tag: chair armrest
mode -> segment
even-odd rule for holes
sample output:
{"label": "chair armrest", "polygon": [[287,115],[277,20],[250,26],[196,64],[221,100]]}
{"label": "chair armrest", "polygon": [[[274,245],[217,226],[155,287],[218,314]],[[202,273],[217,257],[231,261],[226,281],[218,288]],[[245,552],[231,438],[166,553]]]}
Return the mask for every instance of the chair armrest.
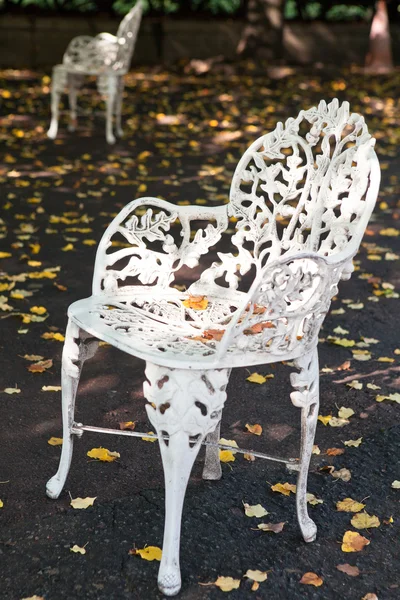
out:
{"label": "chair armrest", "polygon": [[277,353],[281,350],[287,353],[300,343],[306,346],[314,342],[317,337],[321,325],[329,308],[332,297],[337,293],[337,284],[341,275],[342,263],[336,263],[311,251],[288,256],[284,256],[263,268],[255,279],[249,291],[235,313],[221,341],[218,352],[220,358],[232,344],[244,349],[253,344]]}
{"label": "chair armrest", "polygon": [[[106,294],[129,293],[133,285],[155,285],[158,289],[168,289],[180,269],[185,266],[191,269],[198,265],[200,256],[208,252],[209,248],[218,242],[228,225],[227,205],[215,207],[185,206],[178,206],[157,198],[145,197],[131,202],[119,213],[107,229],[101,240],[97,251],[93,281],[93,294]],[[208,221],[206,226],[194,232],[191,221]],[[126,247],[114,249],[121,245]]]}

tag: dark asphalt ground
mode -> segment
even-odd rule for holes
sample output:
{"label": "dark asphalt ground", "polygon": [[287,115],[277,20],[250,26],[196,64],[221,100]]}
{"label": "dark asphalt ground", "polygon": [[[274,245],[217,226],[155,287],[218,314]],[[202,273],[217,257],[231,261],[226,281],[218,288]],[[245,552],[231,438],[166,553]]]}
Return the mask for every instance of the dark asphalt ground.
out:
{"label": "dark asphalt ground", "polygon": [[[351,281],[343,283],[331,309],[345,312],[328,315],[321,333],[320,358],[321,374],[321,415],[336,415],[341,405],[355,410],[348,425],[339,429],[318,423],[316,441],[321,453],[313,456],[308,489],[324,502],[309,509],[319,528],[316,542],[307,545],[302,541],[296,521],[294,498],[271,492],[270,484],[296,481],[281,465],[260,460],[250,463],[237,454],[235,462],[223,465],[223,479],[215,483],[201,480],[202,454],[196,463],[188,489],[183,519],[181,558],[183,585],[179,598],[190,600],[220,598],[358,600],[373,592],[381,600],[400,598],[399,492],[390,485],[399,478],[400,405],[393,401],[376,402],[376,395],[400,392],[399,312],[398,308],[400,236],[379,233],[388,228],[400,231],[399,177],[400,105],[397,95],[400,75],[367,79],[358,72],[261,71],[248,64],[234,72],[227,67],[201,77],[174,71],[136,69],[129,77],[125,101],[125,138],[112,148],[105,143],[102,118],[81,117],[77,134],[68,133],[64,117],[56,143],[45,138],[49,109],[48,80],[44,73],[2,72],[0,82],[1,107],[0,136],[4,153],[0,162],[1,203],[0,250],[12,256],[0,260],[0,285],[10,283],[9,276],[61,267],[54,279],[24,277],[10,290],[0,290],[13,310],[0,312],[0,389],[17,386],[20,394],[0,393],[0,527],[0,600],[16,600],[37,595],[48,600],[161,599],[156,584],[158,565],[127,554],[130,548],[162,544],[164,488],[158,445],[131,439],[87,434],[77,441],[71,471],[64,491],[56,502],[45,497],[45,483],[57,470],[60,450],[46,443],[51,436],[61,436],[60,392],[42,392],[43,385],[59,385],[62,343],[40,338],[44,332],[64,332],[67,306],[73,301],[89,295],[96,246],[86,240],[98,240],[114,214],[131,199],[146,194],[177,201],[219,204],[226,199],[233,170],[244,149],[259,135],[323,98],[349,99],[353,110],[362,112],[376,138],[383,176],[380,197]],[[272,373],[276,376],[261,387],[246,381],[249,371],[237,368],[231,376],[222,429],[223,437],[236,440],[239,445],[283,456],[298,457],[300,412],[290,404],[289,366],[280,365],[257,368],[261,374]],[[142,388],[144,364],[109,347],[102,347],[93,360],[86,362],[79,389],[77,421],[115,428],[120,421],[135,420],[139,431],[148,431]],[[336,511],[336,502],[346,497],[365,502],[368,513],[380,517],[380,527],[360,531],[371,543],[359,553],[343,553],[340,546],[344,531],[353,530],[350,513]],[[241,578],[248,569],[268,570],[268,578],[255,593],[244,578],[239,589],[225,594],[214,586],[200,586],[222,575]],[[351,349],[331,344],[327,338],[338,325],[350,332],[344,336],[359,343],[362,336],[379,340],[369,347],[371,359],[362,363],[353,359]],[[90,461],[85,452],[98,445],[120,452],[121,458],[112,464]],[[37,354],[55,361],[52,368],[43,373],[29,373],[25,354]],[[31,306],[44,306],[50,315],[44,322],[24,323],[14,312],[28,313]],[[241,503],[262,504],[270,514],[264,519],[247,518]],[[69,507],[71,497],[98,496],[93,507],[81,512]],[[274,534],[255,530],[260,521],[287,521],[282,533]],[[304,572],[315,571],[324,581],[318,588],[299,583]],[[350,469],[351,481],[335,480],[322,466]],[[92,89],[79,104],[87,109],[102,108]],[[353,578],[335,568],[344,562],[360,568],[360,574]],[[246,432],[245,423],[260,423],[264,429],[260,438]],[[69,552],[74,544],[87,545],[85,556]],[[363,437],[360,447],[345,447],[343,442]],[[345,448],[343,455],[328,456],[327,448]],[[360,391],[346,386],[356,380],[364,384]],[[382,387],[377,392],[366,387],[368,382]],[[351,309],[349,304],[364,303],[362,310]],[[349,370],[337,370],[348,359]]]}

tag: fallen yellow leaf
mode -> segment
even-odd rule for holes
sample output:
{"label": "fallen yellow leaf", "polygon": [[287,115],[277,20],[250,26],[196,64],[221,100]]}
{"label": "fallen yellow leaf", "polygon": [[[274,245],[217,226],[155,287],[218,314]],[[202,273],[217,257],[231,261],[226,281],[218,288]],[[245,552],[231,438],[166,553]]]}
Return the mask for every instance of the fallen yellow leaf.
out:
{"label": "fallen yellow leaf", "polygon": [[62,445],[63,441],[63,438],[53,437],[51,437],[48,441],[47,443],[52,446],[58,446]]}
{"label": "fallen yellow leaf", "polygon": [[57,392],[62,390],[61,386],[42,386],[41,390],[44,391],[50,391]]}
{"label": "fallen yellow leaf", "polygon": [[65,339],[64,335],[58,332],[46,332],[41,335],[41,338],[46,339],[54,340],[62,342],[66,340]]}
{"label": "fallen yellow leaf", "polygon": [[6,388],[2,391],[5,393],[10,395],[13,394],[17,394],[21,392],[21,390],[17,387],[13,387],[15,388]]}
{"label": "fallen yellow leaf", "polygon": [[362,536],[357,532],[350,531],[346,531],[343,537],[342,544],[341,548],[343,552],[357,552],[362,550],[365,546],[370,544],[369,540]]}
{"label": "fallen yellow leaf", "polygon": [[41,373],[50,368],[54,365],[52,359],[48,359],[46,360],[40,361],[36,363],[33,363],[27,367],[28,371],[32,372],[33,373]]}
{"label": "fallen yellow leaf", "polygon": [[240,579],[234,579],[231,577],[227,577],[219,576],[215,582],[214,581],[214,585],[218,587],[224,592],[228,592],[239,588],[240,584]]}
{"label": "fallen yellow leaf", "polygon": [[22,357],[25,359],[31,361],[38,361],[43,360],[44,357],[40,355],[29,355],[27,354]]}
{"label": "fallen yellow leaf", "polygon": [[316,574],[312,572],[306,572],[302,577],[300,581],[300,583],[310,585],[312,585],[316,587],[320,587],[323,583],[323,579]]}
{"label": "fallen yellow leaf", "polygon": [[[140,438],[144,441],[148,442],[153,443],[158,441],[158,438],[146,437],[145,437]],[[148,431],[150,432],[146,432],[150,435],[154,435],[154,432],[152,431]]]}
{"label": "fallen yellow leaf", "polygon": [[67,251],[71,251],[74,250],[74,247],[72,243],[68,243],[67,245],[60,249],[65,252]]}
{"label": "fallen yellow leaf", "polygon": [[30,312],[34,314],[41,315],[45,314],[47,311],[47,309],[45,307],[41,306],[34,306],[30,308]]}
{"label": "fallen yellow leaf", "polygon": [[136,425],[136,422],[134,421],[129,421],[125,422],[120,422],[119,424],[120,430],[134,430]]}
{"label": "fallen yellow leaf", "polygon": [[277,483],[277,484],[270,486],[272,491],[281,493],[286,496],[289,496],[291,492],[296,494],[296,485],[292,484],[285,482],[287,483],[281,484],[283,483]]}
{"label": "fallen yellow leaf", "polygon": [[8,252],[5,252],[1,251],[0,254],[0,259],[8,258],[12,256],[12,254]]}
{"label": "fallen yellow leaf", "polygon": [[359,447],[362,442],[362,437],[361,437],[356,440],[348,440],[344,442],[345,447],[346,446],[353,447]]}
{"label": "fallen yellow leaf", "polygon": [[158,560],[156,561],[161,561],[162,555],[162,551],[159,547],[151,546],[147,546],[142,549],[133,549],[129,551],[129,555],[139,555],[143,559],[149,561]]}
{"label": "fallen yellow leaf", "polygon": [[315,495],[311,493],[307,493],[306,496],[307,502],[312,505],[315,506],[324,502],[322,499],[318,499]]}
{"label": "fallen yellow leaf", "polygon": [[255,372],[256,373],[252,373],[248,378],[247,376],[246,380],[253,383],[262,384],[266,382],[267,381],[267,377],[265,377]]}
{"label": "fallen yellow leaf", "polygon": [[4,507],[4,504],[2,500],[0,498],[0,508]]}
{"label": "fallen yellow leaf", "polygon": [[248,431],[253,434],[260,436],[262,433],[262,426],[258,424],[250,425],[251,424],[246,424],[245,426]]}
{"label": "fallen yellow leaf", "polygon": [[85,547],[79,547],[79,546],[75,544],[74,546],[70,548],[70,551],[75,553],[79,553],[83,555],[86,554],[86,550]]}
{"label": "fallen yellow leaf", "polygon": [[332,415],[329,415],[325,416],[319,415],[318,418],[318,420],[324,424],[325,426],[329,423],[332,418]]}
{"label": "fallen yellow leaf", "polygon": [[357,529],[372,528],[380,526],[380,522],[378,517],[371,515],[364,511],[354,515],[351,520],[351,524]]}
{"label": "fallen yellow leaf", "polygon": [[351,498],[345,498],[344,500],[340,501],[337,502],[336,507],[338,511],[344,512],[348,512],[357,513],[363,509],[364,507],[365,509],[365,504],[356,501]]}
{"label": "fallen yellow leaf", "polygon": [[286,522],[280,522],[278,523],[259,523],[257,527],[261,530],[264,531],[272,532],[276,534],[281,532]]}
{"label": "fallen yellow leaf", "polygon": [[113,452],[101,447],[98,448],[94,448],[87,452],[87,456],[105,462],[112,462],[121,457],[118,452]]}
{"label": "fallen yellow leaf", "polygon": [[345,384],[352,389],[360,390],[363,388],[363,384],[357,380],[355,380],[350,383]]}
{"label": "fallen yellow leaf", "polygon": [[254,505],[250,505],[247,503],[243,502],[243,504],[246,516],[260,518],[268,514],[268,511],[260,504]]}
{"label": "fallen yellow leaf", "polygon": [[353,409],[344,407],[341,407],[338,412],[338,416],[343,419],[349,419],[349,417],[353,416],[355,413]]}
{"label": "fallen yellow leaf", "polygon": [[74,509],[85,509],[89,507],[89,506],[93,506],[94,502],[95,501],[97,497],[89,497],[83,498],[77,497],[79,498],[71,499],[70,504]]}
{"label": "fallen yellow leaf", "polygon": [[349,420],[344,418],[336,417],[332,417],[329,421],[329,426],[334,427],[342,427],[348,424],[349,424]]}
{"label": "fallen yellow leaf", "polygon": [[394,480],[391,485],[392,488],[396,489],[400,489],[400,481],[398,480]]}

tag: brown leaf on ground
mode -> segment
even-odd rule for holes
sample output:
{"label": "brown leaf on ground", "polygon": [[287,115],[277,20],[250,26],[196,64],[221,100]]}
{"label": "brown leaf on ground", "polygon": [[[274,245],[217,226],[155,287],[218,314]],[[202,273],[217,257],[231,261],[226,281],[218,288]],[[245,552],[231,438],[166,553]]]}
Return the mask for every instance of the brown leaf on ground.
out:
{"label": "brown leaf on ground", "polygon": [[328,448],[326,452],[327,455],[330,456],[336,456],[344,454],[345,450],[341,448]]}
{"label": "brown leaf on ground", "polygon": [[30,364],[27,368],[29,372],[36,373],[41,373],[50,368],[53,366],[53,360],[51,359],[46,359],[48,360],[43,360],[36,363],[34,363]]}
{"label": "brown leaf on ground", "polygon": [[262,426],[258,424],[250,425],[251,424],[246,424],[245,426],[248,431],[253,434],[260,436],[262,433]]}
{"label": "brown leaf on ground", "polygon": [[306,572],[302,577],[300,581],[300,583],[310,585],[312,585],[316,587],[320,587],[323,583],[323,579],[320,577],[315,573],[311,572]]}
{"label": "brown leaf on ground", "polygon": [[276,534],[281,532],[283,529],[286,522],[281,522],[277,523],[262,523],[258,524],[258,528],[259,530],[272,532]]}
{"label": "brown leaf on ground", "polygon": [[343,563],[345,564],[340,564],[336,566],[337,569],[342,572],[352,577],[357,576],[360,574],[360,570],[357,566],[353,566],[347,563]]}
{"label": "brown leaf on ground", "polygon": [[343,552],[358,552],[362,550],[366,546],[370,544],[369,540],[357,532],[351,531],[346,531],[343,537],[342,544],[341,548]]}

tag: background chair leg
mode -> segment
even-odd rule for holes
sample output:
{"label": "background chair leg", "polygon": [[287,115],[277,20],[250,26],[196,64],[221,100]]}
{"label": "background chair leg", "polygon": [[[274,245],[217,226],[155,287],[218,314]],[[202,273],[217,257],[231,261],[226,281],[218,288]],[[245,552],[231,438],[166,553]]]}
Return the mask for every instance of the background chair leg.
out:
{"label": "background chair leg", "polygon": [[301,408],[301,433],[300,466],[297,483],[296,501],[298,521],[305,542],[312,542],[316,539],[317,527],[313,520],[309,517],[307,507],[307,478],[314,440],[318,416],[319,402],[319,370],[317,349],[315,349],[295,361],[296,367],[300,369],[300,373],[291,373],[291,382],[296,391],[291,393],[291,398],[294,405]]}
{"label": "background chair leg", "polygon": [[116,139],[113,133],[113,119],[115,102],[117,93],[116,76],[108,76],[108,80],[106,100],[106,139],[109,144],[115,144]]}
{"label": "background chair leg", "polygon": [[[84,361],[88,358],[94,355],[98,345],[95,341],[87,344],[83,341],[85,335],[74,322],[69,321],[66,333],[62,359],[62,373],[61,377],[62,393],[63,442],[59,466],[57,473],[48,481],[46,488],[46,492],[49,497],[55,499],[59,496],[64,486],[69,470],[72,458],[73,448],[73,439],[74,435],[71,431],[74,421],[75,400],[82,368]],[[80,337],[82,341],[79,347],[77,342]]]}
{"label": "background chair leg", "polygon": [[164,470],[166,490],[166,510],[162,558],[158,578],[159,589],[164,595],[171,596],[177,594],[181,586],[181,580],[179,560],[181,519],[186,488],[192,467],[204,437],[217,427],[226,397],[226,387],[229,379],[230,369],[199,371],[165,368],[147,362],[146,373],[147,380],[144,384],[144,394],[148,402],[146,408],[149,419],[159,435],[167,439],[160,439],[160,448]]}
{"label": "background chair leg", "polygon": [[67,76],[65,71],[58,66],[53,68],[51,91],[51,121],[50,126],[47,132],[47,136],[51,139],[55,139],[57,135],[58,131],[59,111],[59,107],[60,97],[64,87],[65,87],[66,83]]}
{"label": "background chair leg", "polygon": [[123,99],[124,81],[123,76],[120,76],[118,82],[118,88],[116,96],[115,105],[116,130],[117,136],[122,137],[124,134],[122,127],[122,107]]}
{"label": "background chair leg", "polygon": [[77,98],[78,88],[77,83],[73,74],[70,74],[68,78],[68,91],[69,99],[70,117],[70,121],[67,129],[71,132],[74,132],[76,130],[77,122]]}
{"label": "background chair leg", "polygon": [[[222,475],[222,471],[221,464],[219,456],[219,448],[214,447],[206,446],[205,462],[202,474],[203,479],[208,480],[219,480]],[[215,430],[207,435],[206,441],[214,444],[218,444],[220,437],[221,420],[219,422]]]}

